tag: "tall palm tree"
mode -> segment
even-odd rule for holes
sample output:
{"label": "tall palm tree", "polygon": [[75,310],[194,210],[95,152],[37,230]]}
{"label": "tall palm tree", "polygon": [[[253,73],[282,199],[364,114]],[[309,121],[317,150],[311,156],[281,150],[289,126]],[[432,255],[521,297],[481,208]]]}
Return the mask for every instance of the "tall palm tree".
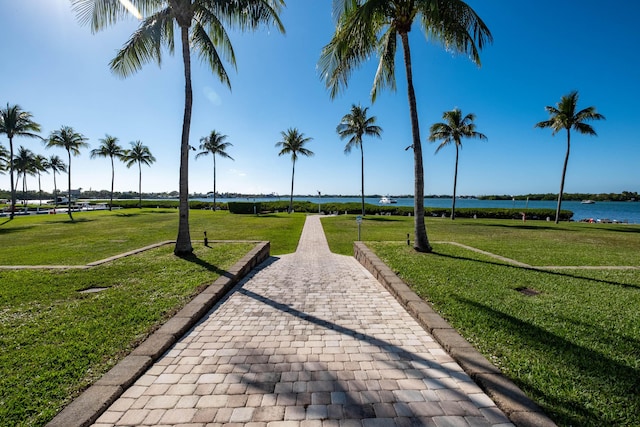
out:
{"label": "tall palm tree", "polygon": [[48,173],[49,166],[47,158],[40,154],[37,154],[34,159],[35,170],[38,176],[39,198],[39,205],[42,206],[42,196],[41,177],[41,173]]}
{"label": "tall palm tree", "polygon": [[[230,87],[230,82],[223,63],[224,58],[235,68],[235,54],[225,26],[243,31],[257,29],[261,24],[274,25],[283,33],[284,29],[278,14],[285,0],[232,0],[222,1],[200,0],[135,0],[135,4],[143,18],[139,27],[111,62],[111,68],[116,74],[125,77],[135,73],[146,63],[154,61],[160,64],[164,45],[172,55],[175,47],[174,27],[179,29],[185,80],[185,100],[180,153],[179,194],[179,219],[178,234],[174,251],[175,255],[185,255],[193,252],[189,230],[188,176],[189,135],[192,111],[191,48],[206,62],[222,83]],[[96,32],[128,16],[129,12],[122,2],[103,0],[71,0],[81,22],[90,24],[92,31]]]}
{"label": "tall palm tree", "polygon": [[26,179],[27,175],[35,176],[36,171],[35,158],[35,154],[30,150],[20,146],[16,155],[13,160],[13,167],[17,174],[17,180],[22,179],[22,188],[23,198],[26,199],[27,195],[27,184]]}
{"label": "tall palm tree", "polygon": [[129,168],[137,163],[139,168],[139,208],[141,208],[141,163],[149,166],[157,160],[151,153],[148,146],[147,148],[140,140],[130,143],[132,148],[124,151],[122,159],[128,169]]}
{"label": "tall palm tree", "polygon": [[562,97],[555,107],[551,106],[544,107],[550,116],[549,120],[543,121],[536,124],[535,127],[552,129],[552,136],[564,129],[567,131],[567,149],[564,162],[558,199],[555,220],[558,225],[564,188],[566,171],[570,154],[571,132],[571,128],[579,133],[588,135],[597,136],[596,132],[590,125],[584,122],[595,120],[603,120],[606,118],[601,114],[597,113],[595,107],[591,106],[576,112],[579,95],[577,91],[573,91]]}
{"label": "tall palm tree", "polygon": [[83,148],[88,147],[87,138],[83,135],[75,131],[72,127],[67,126],[63,126],[58,130],[54,131],[51,133],[47,142],[47,148],[57,147],[65,149],[68,154],[68,163],[67,167],[68,181],[68,214],[72,222],[73,218],[71,210],[71,157],[80,155],[80,149]]}
{"label": "tall palm tree", "polygon": [[442,141],[436,150],[436,154],[444,147],[451,144],[455,144],[456,152],[453,193],[453,197],[451,219],[455,220],[455,210],[458,168],[459,151],[462,147],[462,138],[477,138],[483,140],[488,139],[485,135],[476,131],[474,121],[476,116],[471,113],[463,117],[460,109],[456,108],[451,111],[444,112],[442,117],[445,122],[436,123],[431,126],[429,140],[431,142]]}
{"label": "tall palm tree", "polygon": [[364,109],[359,105],[353,104],[350,112],[343,116],[339,125],[337,126],[336,131],[340,136],[342,140],[351,137],[345,147],[344,151],[347,155],[354,146],[359,148],[361,152],[361,199],[362,215],[365,216],[364,189],[364,154],[362,137],[365,135],[370,136],[374,136],[380,138],[383,129],[376,125],[376,116],[367,117],[368,106]]}
{"label": "tall palm tree", "polygon": [[41,131],[40,125],[32,120],[32,114],[22,110],[19,105],[9,106],[8,103],[6,108],[0,110],[0,134],[6,134],[9,140],[9,160],[11,195],[11,206],[10,219],[13,219],[14,215],[13,209],[15,206],[16,200],[14,176],[13,163],[13,137],[20,136],[34,138],[41,138],[35,133]]}
{"label": "tall palm tree", "polygon": [[414,156],[414,222],[415,234],[414,249],[424,252],[431,252],[424,220],[424,176],[421,141],[419,129],[417,106],[413,82],[409,34],[416,20],[428,39],[441,42],[447,50],[468,55],[474,63],[480,65],[479,52],[487,42],[492,42],[490,31],[474,10],[461,0],[334,0],[334,13],[337,18],[336,30],[331,40],[323,49],[319,63],[321,74],[333,98],[346,86],[353,70],[377,53],[379,57],[379,65],[374,79],[371,97],[374,102],[379,89],[386,87],[395,90],[395,64],[397,41],[401,41],[405,66],[412,135],[412,145]]}
{"label": "tall palm tree", "polygon": [[54,202],[56,207],[58,203],[56,176],[56,172],[57,173],[67,172],[67,166],[58,155],[51,155],[48,161],[48,165],[49,169],[53,172],[54,185],[54,189],[53,193],[55,202]]}
{"label": "tall palm tree", "polygon": [[196,159],[211,153],[213,158],[213,201],[214,211],[215,213],[216,201],[216,155],[234,160],[225,150],[234,144],[225,141],[228,135],[223,135],[214,130],[212,130],[209,136],[200,138],[201,143],[199,147],[202,151],[196,155]]}
{"label": "tall palm tree", "polygon": [[115,137],[107,134],[104,138],[99,140],[100,144],[98,148],[91,150],[90,155],[91,158],[100,157],[109,157],[111,162],[111,188],[109,210],[112,210],[114,186],[114,158],[121,159],[124,153],[122,147],[118,145],[118,139]]}
{"label": "tall palm tree", "polygon": [[304,134],[299,132],[297,128],[290,128],[286,131],[281,132],[282,138],[283,139],[275,144],[276,147],[282,147],[281,151],[277,154],[280,156],[287,154],[291,154],[292,164],[293,163],[290,201],[288,213],[291,213],[293,209],[292,203],[294,187],[295,165],[298,155],[301,155],[309,157],[314,155],[314,153],[303,146],[313,138],[309,137],[304,137]]}

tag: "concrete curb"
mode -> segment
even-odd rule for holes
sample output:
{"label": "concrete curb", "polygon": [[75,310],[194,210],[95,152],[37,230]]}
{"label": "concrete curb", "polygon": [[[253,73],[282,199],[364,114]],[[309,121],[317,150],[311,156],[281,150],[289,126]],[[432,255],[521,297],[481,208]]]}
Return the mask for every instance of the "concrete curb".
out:
{"label": "concrete curb", "polygon": [[177,313],[100,379],[69,404],[48,423],[47,427],[65,427],[76,426],[83,427],[91,425],[106,409],[183,335],[190,329],[247,274],[270,256],[270,241],[257,242],[256,246],[219,278],[188,303]]}
{"label": "concrete curb", "polygon": [[551,427],[556,425],[543,411],[538,405],[529,398],[510,380],[505,376],[467,341],[427,303],[416,294],[385,264],[362,242],[354,242],[354,256],[407,310],[443,347],[464,370],[485,392],[517,427]]}

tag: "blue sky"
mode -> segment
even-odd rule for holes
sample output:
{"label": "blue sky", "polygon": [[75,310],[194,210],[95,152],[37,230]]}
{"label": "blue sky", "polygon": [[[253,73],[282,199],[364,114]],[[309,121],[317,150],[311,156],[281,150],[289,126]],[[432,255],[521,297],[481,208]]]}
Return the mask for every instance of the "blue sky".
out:
{"label": "blue sky", "polygon": [[[476,114],[477,130],[488,136],[488,141],[466,140],[459,159],[458,195],[557,193],[566,146],[566,134],[552,135],[549,129],[534,129],[534,124],[548,118],[544,106],[553,105],[573,89],[580,92],[579,108],[594,105],[608,120],[592,123],[599,137],[573,136],[565,192],[615,192],[640,190],[640,138],[636,130],[640,108],[640,65],[638,57],[640,2],[622,0],[577,2],[550,0],[469,0],[491,30],[495,41],[482,52],[482,68],[425,40],[416,26],[411,34],[414,79],[424,152],[426,194],[452,194],[455,148],[449,147],[434,155],[436,145],[426,143],[429,125],[441,120],[442,112],[456,108]],[[285,35],[266,28],[254,33],[232,34],[239,70],[229,69],[232,91],[223,86],[196,57],[193,61],[194,98],[191,142],[194,146],[213,129],[227,135],[233,146],[227,151],[235,160],[217,159],[218,192],[289,194],[291,178],[291,157],[278,157],[280,132],[294,126],[313,140],[307,145],[316,155],[296,162],[295,194],[360,194],[360,153],[343,154],[344,144],[334,130],[354,102],[368,107],[384,131],[382,139],[365,139],[365,193],[370,194],[413,194],[413,160],[411,151],[403,150],[411,141],[404,68],[400,55],[397,62],[397,92],[384,91],[372,106],[369,95],[377,61],[373,59],[352,75],[349,88],[332,101],[315,68],[322,48],[330,39],[334,29],[331,0],[289,0],[281,16],[287,31]],[[67,0],[2,0],[0,19],[0,105],[17,104],[34,115],[46,135],[66,124],[85,135],[94,149],[106,133],[118,137],[124,148],[137,139],[150,147],[158,162],[142,171],[144,192],[178,190],[179,147],[184,100],[181,57],[165,55],[161,69],[150,63],[133,76],[123,80],[110,72],[108,63],[138,25],[134,19],[94,34],[77,23]],[[110,167],[108,159],[90,159],[88,149],[72,160],[72,187],[97,190],[110,187]],[[213,188],[211,156],[190,162],[190,192],[207,192]],[[137,170],[116,164],[116,191],[137,191]],[[53,153],[36,140],[16,138],[13,142],[48,156]],[[43,176],[43,189],[53,190],[52,176]],[[0,176],[0,188],[9,189],[9,175]],[[36,178],[28,179],[29,189],[37,188]],[[8,141],[3,134],[0,143],[8,148]]]}

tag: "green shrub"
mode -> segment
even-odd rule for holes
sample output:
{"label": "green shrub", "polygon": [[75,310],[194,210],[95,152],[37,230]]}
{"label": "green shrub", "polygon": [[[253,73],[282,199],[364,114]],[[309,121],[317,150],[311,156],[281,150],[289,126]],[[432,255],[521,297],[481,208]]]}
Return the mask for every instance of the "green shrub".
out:
{"label": "green shrub", "polygon": [[227,204],[230,213],[239,214],[259,214],[262,210],[262,202],[228,202]]}

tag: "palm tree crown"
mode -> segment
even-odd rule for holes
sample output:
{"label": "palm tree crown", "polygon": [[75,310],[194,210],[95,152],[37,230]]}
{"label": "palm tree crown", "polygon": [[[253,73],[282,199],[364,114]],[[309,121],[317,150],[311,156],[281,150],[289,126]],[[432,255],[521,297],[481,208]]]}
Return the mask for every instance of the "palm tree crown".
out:
{"label": "palm tree crown", "polygon": [[366,135],[380,138],[383,129],[376,125],[376,116],[367,117],[368,107],[364,108],[355,104],[351,106],[351,111],[342,117],[340,124],[337,126],[336,131],[343,140],[349,138],[344,150],[346,154],[350,153],[353,147],[358,147],[361,152],[361,203],[362,215],[365,216],[364,195],[364,153],[362,136]]}
{"label": "palm tree crown", "polygon": [[[139,27],[110,63],[111,69],[120,76],[126,77],[138,71],[144,64],[154,61],[160,66],[164,46],[172,55],[175,48],[175,37],[179,36],[181,46],[185,80],[185,103],[180,150],[179,221],[178,232],[174,254],[185,255],[192,253],[189,228],[188,173],[189,138],[193,99],[191,77],[191,49],[207,64],[222,83],[230,87],[230,81],[222,60],[228,61],[235,69],[235,55],[226,27],[232,27],[241,31],[254,30],[263,24],[274,25],[283,33],[284,28],[277,14],[284,5],[284,0],[232,0],[222,1],[200,0],[136,0],[135,4],[143,18]],[[129,16],[129,12],[122,2],[101,0],[71,0],[80,22],[89,24],[94,32]],[[173,34],[177,27],[179,34]]]}
{"label": "palm tree crown", "polygon": [[9,165],[10,154],[8,150],[2,145],[0,143],[0,173],[3,173],[8,169]]}
{"label": "palm tree crown", "polygon": [[90,156],[91,158],[100,157],[109,157],[111,162],[111,184],[110,201],[109,210],[112,210],[114,186],[114,178],[115,174],[114,169],[114,158],[121,159],[124,154],[124,151],[120,145],[118,145],[118,138],[106,134],[105,138],[99,140],[100,144],[99,148],[91,150]]}
{"label": "palm tree crown", "polygon": [[295,165],[299,155],[310,157],[314,155],[312,151],[304,147],[304,145],[313,139],[310,137],[305,137],[303,133],[299,132],[297,128],[290,128],[286,131],[281,131],[282,140],[275,144],[276,147],[282,147],[278,155],[280,156],[290,154],[291,156],[293,166],[292,171],[291,192],[288,212],[291,213],[293,209],[292,203],[294,185]]}
{"label": "palm tree crown", "polygon": [[571,137],[571,131],[572,129],[582,134],[597,136],[593,127],[585,122],[595,120],[603,120],[606,118],[601,114],[597,113],[595,107],[591,106],[581,110],[577,111],[577,105],[579,96],[577,91],[572,91],[569,94],[562,96],[560,101],[555,107],[549,106],[544,107],[550,116],[549,120],[539,122],[534,126],[541,128],[552,128],[552,136],[564,129],[567,133],[567,149],[564,162],[559,193],[555,219],[556,225],[559,220],[567,167],[570,153]]}
{"label": "palm tree crown", "polygon": [[79,156],[81,148],[88,147],[87,138],[83,135],[75,131],[72,127],[66,126],[62,126],[59,130],[53,131],[50,135],[46,145],[48,149],[53,147],[64,148],[68,154],[68,163],[67,167],[68,177],[68,214],[71,220],[73,221],[71,210],[71,156]]}
{"label": "palm tree crown", "polygon": [[30,150],[22,146],[20,146],[16,155],[13,160],[13,167],[17,173],[17,177],[18,181],[22,176],[23,185],[22,188],[23,194],[23,198],[26,198],[27,187],[26,182],[26,178],[28,174],[32,176],[36,174],[35,154]]}
{"label": "palm tree crown", "polygon": [[139,170],[139,208],[141,208],[141,165],[144,164],[149,166],[157,160],[151,153],[148,147],[140,141],[131,142],[131,149],[125,150],[122,159],[128,169],[135,164],[138,164]]}
{"label": "palm tree crown", "polygon": [[15,105],[11,106],[7,104],[6,108],[0,109],[0,134],[6,134],[9,141],[9,161],[8,161],[10,173],[11,197],[11,204],[12,208],[10,212],[10,219],[13,219],[14,215],[13,208],[16,202],[14,175],[13,158],[13,137],[20,136],[34,138],[41,138],[37,133],[41,131],[40,125],[32,120],[32,114],[22,110],[19,105]]}
{"label": "palm tree crown", "polygon": [[434,142],[442,140],[436,150],[436,154],[444,147],[451,144],[455,144],[456,150],[453,196],[451,219],[455,219],[455,212],[459,149],[462,148],[462,138],[477,138],[483,140],[488,139],[485,135],[476,131],[476,128],[474,123],[475,115],[471,113],[463,117],[461,110],[456,107],[454,110],[445,112],[442,117],[445,122],[436,123],[431,126],[430,131],[429,141]]}
{"label": "palm tree crown", "polygon": [[228,142],[225,142],[227,135],[223,135],[214,130],[212,130],[209,135],[200,139],[201,143],[199,147],[202,151],[196,154],[196,159],[200,157],[212,154],[213,160],[213,209],[215,212],[216,206],[216,155],[233,160],[234,160],[226,151],[227,148],[234,145]]}
{"label": "palm tree crown", "polygon": [[337,18],[336,30],[331,40],[323,49],[319,63],[320,73],[333,98],[346,87],[352,72],[371,57],[377,55],[379,59],[371,93],[372,101],[376,99],[378,91],[385,87],[395,90],[395,60],[399,37],[402,46],[407,83],[407,89],[412,130],[412,145],[414,156],[414,219],[415,237],[414,248],[419,251],[431,252],[424,221],[424,175],[416,98],[413,83],[409,37],[414,21],[418,22],[427,39],[441,42],[447,50],[468,55],[474,63],[480,65],[479,53],[485,44],[492,41],[492,36],[484,23],[471,7],[461,0],[334,0],[334,14]]}

